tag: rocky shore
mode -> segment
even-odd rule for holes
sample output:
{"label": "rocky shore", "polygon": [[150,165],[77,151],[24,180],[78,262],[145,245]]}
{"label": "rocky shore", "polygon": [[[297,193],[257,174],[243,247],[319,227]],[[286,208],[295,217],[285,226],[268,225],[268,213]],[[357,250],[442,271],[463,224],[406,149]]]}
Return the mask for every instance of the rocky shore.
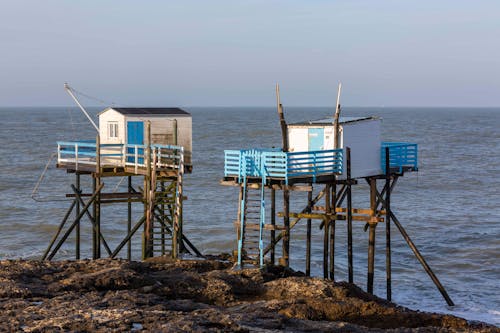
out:
{"label": "rocky shore", "polygon": [[16,260],[0,261],[0,331],[17,332],[62,332],[71,331],[88,332],[157,331],[218,332],[392,332],[500,332],[498,328],[480,323],[472,323],[454,316],[420,312],[401,307],[365,293],[354,285],[306,277],[302,274],[278,267],[270,267],[262,271],[257,269],[231,270],[232,263],[217,258],[195,261],[173,261],[162,257],[146,262],[130,262],[123,260],[69,261],[47,262]]}

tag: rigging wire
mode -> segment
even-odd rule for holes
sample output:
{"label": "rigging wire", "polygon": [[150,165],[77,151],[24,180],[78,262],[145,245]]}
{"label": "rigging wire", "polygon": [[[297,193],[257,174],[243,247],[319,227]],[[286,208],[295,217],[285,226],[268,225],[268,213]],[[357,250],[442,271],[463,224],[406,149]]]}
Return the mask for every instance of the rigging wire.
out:
{"label": "rigging wire", "polygon": [[79,91],[71,87],[71,90],[78,95],[94,101],[96,101],[102,104],[103,105],[111,106],[115,106],[116,104],[117,103],[104,100],[98,97],[92,96],[85,93]]}
{"label": "rigging wire", "polygon": [[38,192],[44,178],[48,170],[50,165],[55,157],[57,156],[57,152],[53,152],[50,156],[43,170],[43,171],[35,185],[32,192],[31,197],[34,201],[41,202],[65,201],[69,200],[67,199],[43,199],[39,197],[39,192]]}

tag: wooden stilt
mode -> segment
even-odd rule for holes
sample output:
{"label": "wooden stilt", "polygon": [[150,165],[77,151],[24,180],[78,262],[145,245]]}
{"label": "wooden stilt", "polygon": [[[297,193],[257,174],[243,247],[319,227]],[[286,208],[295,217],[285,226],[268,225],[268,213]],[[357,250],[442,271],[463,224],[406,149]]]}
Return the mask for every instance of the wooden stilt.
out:
{"label": "wooden stilt", "polygon": [[127,235],[112,253],[109,258],[115,258],[117,255],[125,245],[129,242],[130,242],[131,238],[144,223],[146,219],[144,215],[130,231]]}
{"label": "wooden stilt", "polygon": [[[95,222],[96,244],[96,258],[101,258],[101,233],[100,228],[101,230],[100,215],[100,191],[98,191],[96,196],[95,205],[96,209],[94,218]],[[97,188],[101,185],[101,169],[100,146],[100,137],[101,136],[97,135],[96,140],[96,171],[95,175]]]}
{"label": "wooden stilt", "polygon": [[[48,247],[44,253],[41,260],[46,260],[48,255],[51,250],[52,247],[59,236],[64,226],[72,212],[77,202],[76,198],[75,200],[73,200],[70,206],[62,220],[59,226]],[[81,214],[77,214],[78,217]]]}
{"label": "wooden stilt", "polygon": [[[330,237],[330,242],[329,247],[330,245],[329,256],[329,278],[334,281],[335,267],[334,268],[335,261],[335,235],[336,223],[335,218],[331,219],[329,224],[330,234],[329,239]],[[330,213],[336,212],[336,183],[334,180],[331,187],[331,200]]]}
{"label": "wooden stilt", "polygon": [[[329,251],[329,237],[330,219],[325,218],[324,228],[323,251],[323,275],[326,280],[329,275],[328,265],[329,255],[328,257]],[[326,183],[325,188],[325,212],[329,215],[331,212],[330,197],[331,191],[331,185]]]}
{"label": "wooden stilt", "polygon": [[[130,234],[131,230],[132,216],[132,202],[130,198],[129,197],[127,204],[127,235]],[[127,259],[131,261],[131,249],[132,247],[131,240],[130,237],[127,243]],[[128,175],[128,193],[131,194],[133,189],[132,186],[132,177]]]}
{"label": "wooden stilt", "polygon": [[[306,242],[306,268],[305,270],[306,276],[310,276],[311,272],[311,239],[312,233],[311,235],[312,227],[312,221],[309,217],[307,220]],[[308,195],[307,212],[310,213],[312,212],[312,190],[308,191]]]}
{"label": "wooden stilt", "polygon": [[145,152],[145,156],[146,174],[144,177],[144,207],[146,219],[144,226],[144,233],[143,237],[144,241],[143,248],[144,248],[143,259],[147,258],[152,257],[153,248],[152,243],[152,233],[153,229],[152,225],[153,221],[153,213],[151,207],[151,179],[152,175],[151,160],[151,130],[151,125],[150,121],[146,122],[145,135],[145,146],[146,144]]}
{"label": "wooden stilt", "polygon": [[290,266],[289,265],[289,261],[290,239],[290,224],[289,211],[290,213],[289,207],[290,193],[288,189],[284,189],[283,192],[283,197],[284,213],[283,222],[285,230],[284,229],[283,241],[282,245],[283,249],[282,256],[280,264],[286,267]]}
{"label": "wooden stilt", "polygon": [[385,167],[386,171],[386,180],[385,187],[386,191],[385,196],[385,204],[386,214],[385,218],[386,232],[386,297],[388,301],[392,301],[392,297],[391,274],[392,276],[391,267],[391,248],[390,219],[390,209],[391,187],[390,162],[390,154],[389,147],[385,147],[385,157],[386,163]]}
{"label": "wooden stilt", "polygon": [[[276,224],[276,192],[274,188],[271,188],[271,225],[275,226]],[[273,246],[270,255],[271,265],[275,265],[275,246]],[[270,231],[270,236],[271,244],[275,244],[275,231],[274,229]]]}
{"label": "wooden stilt", "polygon": [[[97,224],[95,220],[92,216],[87,210],[85,213],[89,219],[92,225],[93,231],[97,234],[99,235],[100,242],[101,242],[108,254],[109,256],[111,253],[111,251],[102,233],[98,228]],[[70,185],[74,193],[76,200],[78,200],[81,206],[85,206],[85,203],[81,197],[78,191],[74,185]],[[80,223],[81,219],[82,218],[78,219],[78,223]]]}
{"label": "wooden stilt", "polygon": [[348,146],[346,149],[346,165],[347,169],[346,173],[347,177],[347,182],[348,182],[346,191],[347,199],[347,226],[348,260],[348,282],[353,284],[353,249],[352,226],[352,196],[351,173],[351,158],[350,149]]}
{"label": "wooden stilt", "polygon": [[[76,260],[80,260],[80,221],[79,219],[75,230],[75,256]],[[75,186],[80,194],[81,194],[80,175],[77,171],[75,174]],[[78,216],[80,212],[80,203],[77,199],[76,203],[76,207],[75,214]]]}
{"label": "wooden stilt", "polygon": [[[368,256],[368,261],[367,292],[373,294],[374,272],[374,267],[375,245],[375,231],[376,223],[371,223],[370,221],[369,226],[369,233]],[[370,216],[375,217],[376,205],[376,195],[377,191],[376,184],[376,178],[370,178],[370,207],[372,212]]]}
{"label": "wooden stilt", "polygon": [[[268,245],[264,250],[264,255],[266,255],[284,236],[284,231],[281,231],[276,237],[275,241]],[[313,206],[324,196],[325,192],[324,190],[321,190],[314,198],[312,201],[312,206]],[[293,220],[290,224],[290,229],[294,227],[301,219],[302,218],[298,217]],[[306,213],[307,209],[307,205],[304,209],[302,209],[301,213]]]}
{"label": "wooden stilt", "polygon": [[[97,237],[96,232],[93,228],[92,231],[92,257],[94,260],[97,259]],[[93,211],[92,215],[94,220],[94,222],[97,215],[98,215],[97,204],[94,200],[93,205]],[[92,181],[92,185],[93,193],[97,193],[97,181],[96,177],[93,177]]]}
{"label": "wooden stilt", "polygon": [[82,209],[80,213],[76,216],[74,221],[65,233],[52,251],[47,257],[48,261],[52,259],[71,233],[82,216],[86,213],[89,208],[94,202],[95,201],[97,196],[101,190],[104,184],[100,184],[87,203]]}

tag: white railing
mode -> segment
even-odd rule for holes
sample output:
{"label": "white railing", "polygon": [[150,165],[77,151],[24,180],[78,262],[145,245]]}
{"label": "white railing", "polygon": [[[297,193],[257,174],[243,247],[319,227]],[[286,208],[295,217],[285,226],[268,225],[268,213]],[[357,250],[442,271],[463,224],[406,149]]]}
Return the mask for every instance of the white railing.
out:
{"label": "white railing", "polygon": [[[136,172],[140,168],[146,167],[147,155],[147,145],[115,144],[101,144],[99,154],[101,166],[105,165],[112,166],[133,166]],[[76,170],[83,165],[96,165],[97,157],[95,141],[78,141],[76,142],[58,141],[57,158],[58,164],[74,164]],[[178,169],[183,153],[183,148],[179,146],[155,144],[150,146],[151,154],[149,160],[152,164],[155,159],[157,169]],[[156,155],[156,159],[152,158]]]}

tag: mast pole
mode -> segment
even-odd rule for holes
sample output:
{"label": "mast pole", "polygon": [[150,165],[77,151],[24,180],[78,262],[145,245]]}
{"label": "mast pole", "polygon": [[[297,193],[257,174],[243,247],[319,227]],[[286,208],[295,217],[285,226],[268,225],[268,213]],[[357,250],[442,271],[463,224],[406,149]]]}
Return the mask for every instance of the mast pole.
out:
{"label": "mast pole", "polygon": [[65,89],[82,111],[91,123],[98,133],[99,133],[99,128],[92,119],[88,113],[85,109],[80,103],[73,93],[73,91],[71,87],[66,83],[65,82],[64,87]]}
{"label": "mast pole", "polygon": [[340,106],[340,101],[341,87],[341,83],[339,83],[338,87],[338,91],[336,107],[334,118],[334,133],[335,137],[334,148],[339,150],[340,146],[340,130],[339,126]]}

